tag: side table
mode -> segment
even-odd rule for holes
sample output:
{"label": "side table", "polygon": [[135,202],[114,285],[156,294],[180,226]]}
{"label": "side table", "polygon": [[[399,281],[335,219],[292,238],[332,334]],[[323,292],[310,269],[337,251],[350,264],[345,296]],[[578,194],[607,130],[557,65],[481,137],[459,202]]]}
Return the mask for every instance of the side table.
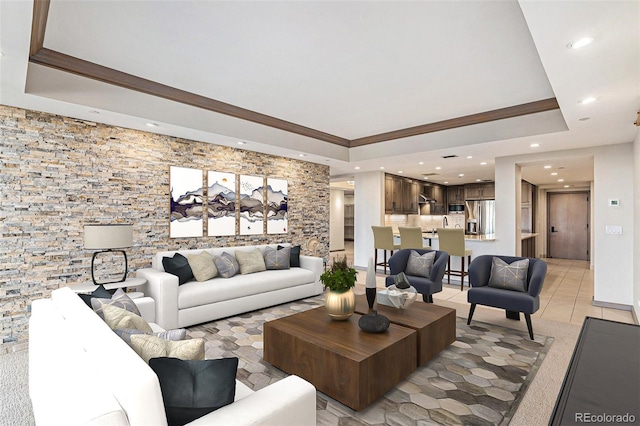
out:
{"label": "side table", "polygon": [[[121,288],[128,288],[133,291],[129,292],[128,296],[133,299],[137,298],[144,297],[144,293],[142,291],[138,291],[139,288],[147,284],[147,280],[144,278],[129,278],[124,281],[114,283],[104,284],[105,289],[110,290]],[[86,283],[69,287],[76,293],[88,293],[92,292],[98,288],[98,286],[91,283]]]}

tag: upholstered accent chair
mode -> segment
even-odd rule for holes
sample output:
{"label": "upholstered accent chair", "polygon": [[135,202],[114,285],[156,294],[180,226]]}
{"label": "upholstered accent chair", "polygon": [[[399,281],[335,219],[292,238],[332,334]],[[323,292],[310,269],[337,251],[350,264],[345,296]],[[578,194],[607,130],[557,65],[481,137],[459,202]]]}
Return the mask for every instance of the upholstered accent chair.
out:
{"label": "upholstered accent chair", "polygon": [[[467,324],[470,324],[475,308],[477,304],[505,309],[507,318],[516,320],[520,320],[520,312],[523,313],[526,321],[530,339],[534,339],[531,320],[531,315],[539,309],[539,297],[547,273],[547,264],[542,259],[507,256],[501,256],[484,255],[474,258],[469,268],[470,288],[467,294],[467,301],[471,304]],[[525,259],[529,260],[526,275],[521,277],[525,280],[521,289],[512,289],[518,287],[507,281],[501,289],[501,283],[492,278],[492,271],[495,257],[510,265]],[[515,266],[510,271],[498,266],[496,270],[496,274],[516,276],[518,272]]]}
{"label": "upholstered accent chair", "polygon": [[[448,253],[442,251],[419,249],[401,249],[394,254],[389,260],[390,276],[386,277],[385,284],[388,287],[394,284],[394,276],[401,272],[405,273],[410,285],[414,287],[418,293],[422,294],[424,302],[431,303],[433,302],[432,294],[442,291],[442,282],[449,256]],[[430,252],[435,253],[432,266],[427,274],[423,274],[415,268],[408,267],[411,252],[415,252],[421,256]]]}

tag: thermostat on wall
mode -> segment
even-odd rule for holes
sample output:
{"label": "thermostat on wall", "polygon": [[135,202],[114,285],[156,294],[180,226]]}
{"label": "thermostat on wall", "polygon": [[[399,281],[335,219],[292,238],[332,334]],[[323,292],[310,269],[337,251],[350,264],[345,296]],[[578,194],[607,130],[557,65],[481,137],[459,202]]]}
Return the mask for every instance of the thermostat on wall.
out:
{"label": "thermostat on wall", "polygon": [[620,203],[619,199],[609,199],[608,202],[610,207],[617,207],[621,204]]}

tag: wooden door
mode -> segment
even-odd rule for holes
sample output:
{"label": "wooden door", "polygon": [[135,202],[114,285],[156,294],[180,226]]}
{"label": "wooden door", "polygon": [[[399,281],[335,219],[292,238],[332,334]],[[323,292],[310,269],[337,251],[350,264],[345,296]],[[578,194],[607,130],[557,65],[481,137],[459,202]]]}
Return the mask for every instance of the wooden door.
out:
{"label": "wooden door", "polygon": [[579,260],[590,260],[590,205],[588,192],[577,192],[575,193],[548,193],[548,257]]}

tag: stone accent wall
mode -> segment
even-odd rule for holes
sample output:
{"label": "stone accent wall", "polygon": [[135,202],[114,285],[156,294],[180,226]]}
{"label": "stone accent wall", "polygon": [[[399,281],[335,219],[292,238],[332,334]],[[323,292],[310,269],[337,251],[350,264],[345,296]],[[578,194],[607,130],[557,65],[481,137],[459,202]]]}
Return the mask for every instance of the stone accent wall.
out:
{"label": "stone accent wall", "polygon": [[[328,257],[329,237],[329,167],[313,163],[85,121],[38,112],[0,106],[0,323],[1,337],[0,354],[26,348],[30,304],[32,300],[49,296],[52,289],[91,281],[90,268],[92,251],[83,250],[83,225],[87,223],[131,223],[134,227],[134,247],[127,250],[130,276],[135,276],[135,270],[150,266],[152,256],[156,251],[194,248],[289,242],[304,247],[308,239],[314,237],[321,241],[318,256]],[[231,236],[169,239],[169,169],[171,165],[244,174],[275,177],[288,180],[289,198],[289,234],[279,235]]]}

